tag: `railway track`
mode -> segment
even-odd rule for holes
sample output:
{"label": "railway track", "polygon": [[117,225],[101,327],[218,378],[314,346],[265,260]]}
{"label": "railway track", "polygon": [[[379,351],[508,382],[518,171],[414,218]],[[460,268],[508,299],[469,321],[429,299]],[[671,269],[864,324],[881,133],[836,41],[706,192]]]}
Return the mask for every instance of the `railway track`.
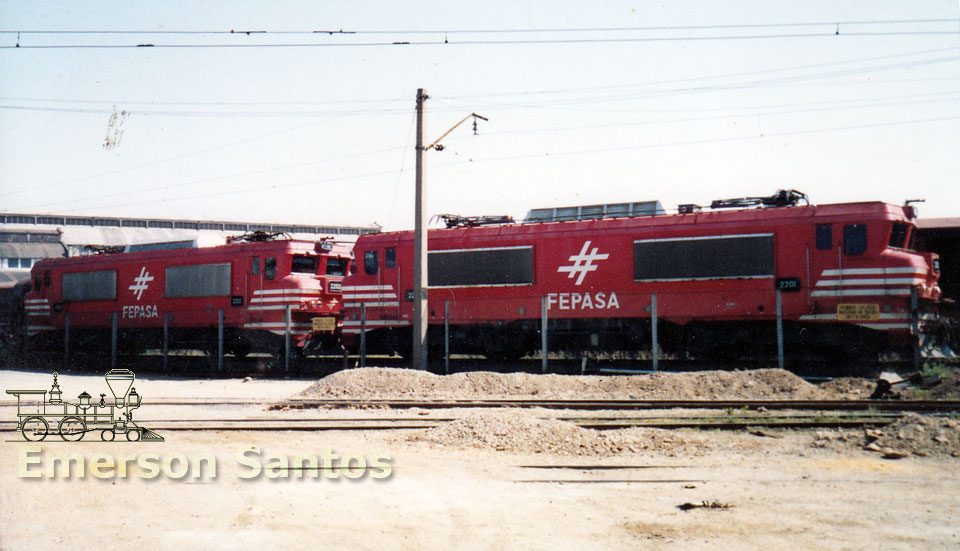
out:
{"label": "railway track", "polygon": [[[881,426],[895,422],[902,413],[865,413],[773,414],[756,414],[620,417],[604,416],[552,417],[557,420],[569,422],[588,429],[607,430],[641,427],[667,429],[691,428],[736,430],[755,428],[827,428]],[[271,417],[248,417],[240,418],[154,419],[141,419],[138,423],[155,431],[348,431],[427,429],[457,420],[457,417],[392,417],[330,418],[320,417],[287,419]],[[0,420],[0,432],[16,432],[17,422]]]}
{"label": "railway track", "polygon": [[[297,398],[282,400],[228,398],[224,399],[171,397],[143,401],[143,407],[157,406],[263,406],[270,410],[295,409],[400,409],[534,408],[584,410],[650,410],[673,409],[789,410],[844,411],[876,411],[881,412],[960,413],[960,401],[948,400],[644,400],[594,399],[576,400],[528,399],[431,400],[385,399],[303,399]],[[0,400],[0,408],[16,407],[16,401]]]}

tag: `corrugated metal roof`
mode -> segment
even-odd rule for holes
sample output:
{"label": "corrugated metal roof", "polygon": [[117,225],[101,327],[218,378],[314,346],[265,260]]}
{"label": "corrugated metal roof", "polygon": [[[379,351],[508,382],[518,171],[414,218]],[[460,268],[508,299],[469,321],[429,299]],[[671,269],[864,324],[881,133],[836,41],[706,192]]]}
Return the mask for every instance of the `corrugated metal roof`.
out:
{"label": "corrugated metal roof", "polygon": [[916,224],[919,229],[935,229],[956,228],[960,228],[960,218],[930,218],[928,219],[921,219],[917,220]]}
{"label": "corrugated metal roof", "polygon": [[56,257],[62,257],[64,254],[64,249],[60,244],[50,243],[28,243],[0,242],[0,257],[5,258],[29,258],[38,259]]}

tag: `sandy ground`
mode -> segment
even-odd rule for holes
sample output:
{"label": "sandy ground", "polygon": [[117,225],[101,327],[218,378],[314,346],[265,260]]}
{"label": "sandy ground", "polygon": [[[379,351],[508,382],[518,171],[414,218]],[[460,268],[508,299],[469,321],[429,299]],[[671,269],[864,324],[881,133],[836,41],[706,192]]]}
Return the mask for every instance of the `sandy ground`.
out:
{"label": "sandy ground", "polygon": [[[781,438],[765,438],[738,432],[679,431],[686,440],[709,439],[711,446],[639,451],[599,457],[565,457],[549,454],[514,454],[482,449],[456,448],[418,440],[415,432],[167,432],[163,443],[63,443],[52,437],[39,446],[44,455],[77,453],[91,461],[96,454],[199,458],[206,453],[217,456],[217,477],[141,479],[143,470],[132,464],[127,477],[30,479],[18,476],[18,458],[31,446],[12,433],[4,433],[0,451],[0,549],[101,548],[105,546],[144,549],[275,549],[280,548],[437,549],[777,549],[956,549],[960,540],[960,459],[948,457],[912,457],[891,461],[857,448],[815,447],[815,432],[783,432]],[[390,478],[374,480],[372,468],[351,480],[341,471],[322,471],[319,478],[239,478],[252,470],[237,461],[238,454],[253,447],[284,458],[302,454],[357,456],[390,464]],[[147,401],[152,397],[221,397],[284,398],[305,388],[304,381],[195,381],[142,378],[135,385],[146,401],[139,418],[166,417],[173,409],[158,413]],[[0,388],[49,388],[50,375],[0,371]],[[59,379],[65,395],[107,392],[101,377],[70,375]],[[232,409],[229,416],[281,414],[254,407]],[[678,505],[707,501],[731,506],[680,511]],[[527,465],[577,466],[581,468],[540,469]],[[600,470],[587,467],[620,465],[632,468]],[[12,421],[14,410],[5,406],[0,413]],[[307,413],[314,416],[333,415],[322,410]],[[371,415],[400,414],[374,411]]]}

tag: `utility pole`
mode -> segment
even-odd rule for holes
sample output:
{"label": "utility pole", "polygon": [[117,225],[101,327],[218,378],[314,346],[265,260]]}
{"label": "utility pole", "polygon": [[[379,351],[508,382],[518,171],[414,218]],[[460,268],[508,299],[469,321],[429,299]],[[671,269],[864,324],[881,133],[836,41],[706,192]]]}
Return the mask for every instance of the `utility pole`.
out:
{"label": "utility pole", "polygon": [[423,134],[424,102],[428,97],[422,88],[417,90],[416,109],[417,128],[416,133],[415,206],[414,263],[413,320],[412,369],[427,370],[427,356],[426,352],[427,342],[428,313],[427,292],[428,278],[426,214],[423,174]]}
{"label": "utility pole", "polygon": [[428,286],[428,237],[426,225],[426,210],[423,153],[431,149],[439,151],[443,149],[439,142],[464,122],[472,117],[474,121],[474,134],[477,134],[477,119],[487,121],[488,119],[475,113],[466,116],[445,132],[436,140],[428,146],[424,146],[423,137],[424,103],[429,97],[422,88],[417,91],[416,111],[417,115],[415,190],[414,268],[413,312],[412,369],[427,370]]}

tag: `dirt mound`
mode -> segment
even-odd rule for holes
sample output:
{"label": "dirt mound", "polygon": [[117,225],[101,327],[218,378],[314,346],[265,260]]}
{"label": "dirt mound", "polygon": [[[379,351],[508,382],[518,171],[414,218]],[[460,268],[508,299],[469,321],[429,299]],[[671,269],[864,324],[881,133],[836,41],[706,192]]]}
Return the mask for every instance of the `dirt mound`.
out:
{"label": "dirt mound", "polygon": [[819,390],[826,394],[826,399],[865,399],[869,398],[876,388],[876,382],[864,378],[844,377],[826,381],[818,385]]}
{"label": "dirt mound", "polygon": [[572,456],[612,455],[650,450],[676,455],[680,451],[695,451],[708,449],[708,445],[703,438],[679,436],[675,431],[635,428],[622,430],[600,431],[581,428],[574,424],[554,419],[543,419],[525,411],[474,412],[465,417],[408,437],[408,441],[429,443],[445,447],[486,449],[511,453],[539,453]]}
{"label": "dirt mound", "polygon": [[930,399],[939,400],[960,400],[960,371],[955,370],[952,374],[941,379],[940,383],[935,386],[928,391],[928,395]]}
{"label": "dirt mound", "polygon": [[867,432],[868,446],[874,446],[868,449],[892,450],[922,456],[942,456],[949,455],[960,458],[960,421],[949,418],[926,416],[908,413],[894,423],[880,429]]}
{"label": "dirt mound", "polygon": [[815,386],[786,371],[774,369],[732,372],[716,371],[619,376],[574,376],[513,373],[472,372],[441,376],[415,370],[384,368],[363,368],[338,372],[315,383],[301,393],[300,397],[323,399],[432,399],[436,400],[517,399],[533,398],[550,399],[819,399],[823,393]]}

